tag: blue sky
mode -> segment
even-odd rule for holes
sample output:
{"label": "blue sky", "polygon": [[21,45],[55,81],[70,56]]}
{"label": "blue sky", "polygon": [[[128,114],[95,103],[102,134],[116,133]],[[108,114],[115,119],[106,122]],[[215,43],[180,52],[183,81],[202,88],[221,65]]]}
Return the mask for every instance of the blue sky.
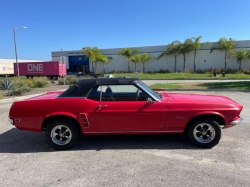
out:
{"label": "blue sky", "polygon": [[194,37],[201,35],[204,42],[208,41],[213,42],[222,37],[232,38],[238,40],[250,40],[250,0],[142,0],[41,0],[0,0],[0,58],[15,58],[13,35],[13,28],[19,26],[27,26],[27,29],[16,29],[18,55],[19,59],[34,59],[51,60],[51,51],[68,50],[77,50],[86,46],[103,48],[117,48],[162,45],[166,45],[175,40],[183,41],[187,38]]}

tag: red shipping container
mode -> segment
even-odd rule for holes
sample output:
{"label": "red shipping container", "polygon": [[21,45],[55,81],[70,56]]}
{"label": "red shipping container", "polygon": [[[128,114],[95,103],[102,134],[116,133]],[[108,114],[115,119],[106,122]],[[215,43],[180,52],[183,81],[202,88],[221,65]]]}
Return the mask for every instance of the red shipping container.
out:
{"label": "red shipping container", "polygon": [[[61,75],[65,76],[66,74],[66,64],[62,64],[61,62],[57,61],[50,61],[46,62],[26,62],[18,63],[19,71],[19,75],[22,76],[63,76]],[[15,62],[14,64],[14,75],[18,75],[17,70],[17,66]]]}

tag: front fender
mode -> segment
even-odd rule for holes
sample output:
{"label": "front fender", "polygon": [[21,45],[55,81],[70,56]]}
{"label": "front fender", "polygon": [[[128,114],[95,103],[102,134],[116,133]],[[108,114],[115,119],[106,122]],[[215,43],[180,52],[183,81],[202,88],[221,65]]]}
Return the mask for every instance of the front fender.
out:
{"label": "front fender", "polygon": [[218,112],[210,111],[200,111],[202,112],[197,112],[193,114],[190,118],[190,119],[187,120],[189,121],[196,117],[204,115],[216,115],[221,117],[221,119],[222,117],[224,121],[226,121],[225,118],[226,117],[222,114]]}

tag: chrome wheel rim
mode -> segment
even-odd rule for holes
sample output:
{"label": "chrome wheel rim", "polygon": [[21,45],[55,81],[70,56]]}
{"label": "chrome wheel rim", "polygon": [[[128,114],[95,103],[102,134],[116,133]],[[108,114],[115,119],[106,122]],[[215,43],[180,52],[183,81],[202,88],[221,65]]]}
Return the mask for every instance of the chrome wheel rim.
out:
{"label": "chrome wheel rim", "polygon": [[193,131],[193,135],[196,140],[201,143],[208,143],[214,140],[215,136],[215,130],[210,124],[204,123],[200,123],[202,124],[199,124],[195,127]]}
{"label": "chrome wheel rim", "polygon": [[65,145],[69,143],[72,137],[72,135],[71,131],[67,126],[63,125],[58,125],[54,127],[51,132],[51,138],[54,143],[58,145]]}

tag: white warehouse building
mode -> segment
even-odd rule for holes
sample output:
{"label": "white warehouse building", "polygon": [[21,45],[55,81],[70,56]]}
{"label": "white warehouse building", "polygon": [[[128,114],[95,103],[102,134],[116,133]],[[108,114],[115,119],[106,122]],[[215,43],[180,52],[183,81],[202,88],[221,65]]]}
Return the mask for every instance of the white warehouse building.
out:
{"label": "white warehouse building", "polygon": [[[210,49],[218,43],[214,42],[209,45],[204,46],[197,51],[196,70],[205,70],[213,68],[219,68],[223,69],[225,60],[225,52],[221,51],[215,50],[210,54]],[[86,58],[84,53],[79,50],[73,50],[71,51],[52,51],[52,61],[60,61],[66,63],[68,72],[75,72],[80,65],[83,71],[92,71],[91,64],[89,64],[89,60]],[[112,57],[106,65],[106,72],[128,72],[128,64],[124,56],[119,56],[118,53],[122,48],[113,48],[111,49],[100,49],[101,53],[106,56]],[[152,59],[145,63],[145,72],[152,72],[162,70],[168,70],[172,72],[174,71],[174,55],[165,56],[158,60]],[[132,49],[138,49],[140,53],[146,53],[157,58],[161,53],[167,49],[167,45],[163,45],[159,46],[132,47]],[[189,52],[191,53],[186,54],[186,69],[193,70],[194,56],[193,52]],[[227,64],[227,68],[238,70],[239,66],[236,57],[229,57]],[[237,41],[237,44],[234,50],[238,50],[243,47],[246,51],[250,49],[250,40],[245,40],[243,41]],[[183,71],[183,55],[179,54],[177,57],[177,71]],[[250,69],[250,59],[243,59],[242,62],[242,68],[246,69]],[[98,61],[96,71],[101,72],[103,71],[103,65]],[[143,66],[139,62],[136,69],[138,71],[143,71]],[[131,72],[135,71],[134,63],[131,62]]]}

